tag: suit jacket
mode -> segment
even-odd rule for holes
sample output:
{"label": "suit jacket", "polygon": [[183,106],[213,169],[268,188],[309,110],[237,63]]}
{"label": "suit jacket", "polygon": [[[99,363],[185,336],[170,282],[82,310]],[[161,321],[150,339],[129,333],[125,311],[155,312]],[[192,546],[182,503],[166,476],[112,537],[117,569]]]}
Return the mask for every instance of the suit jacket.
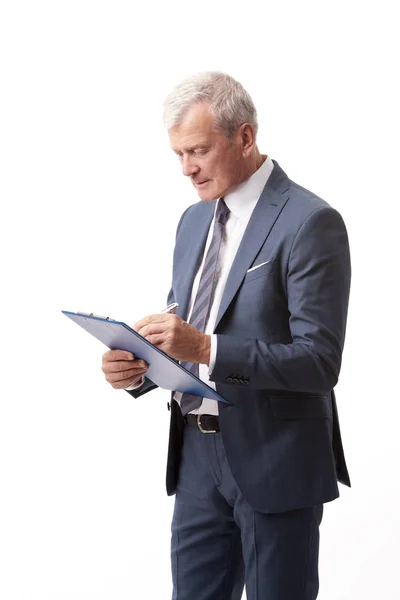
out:
{"label": "suit jacket", "polygon": [[[217,337],[217,356],[210,379],[215,382],[217,391],[229,401],[227,405],[220,404],[220,427],[230,469],[246,500],[257,510],[264,512],[282,512],[330,501],[339,495],[337,481],[350,486],[342,445],[334,389],[338,380],[345,336],[351,272],[348,238],[342,216],[322,199],[290,180],[275,160],[274,168],[252,214],[228,277],[214,330]],[[209,228],[214,214],[215,202],[200,201],[186,209],[179,222],[174,253],[172,287],[167,301],[180,303],[176,314],[186,319],[193,281],[201,261]],[[170,496],[175,492],[178,477],[183,428],[183,420],[178,404],[172,400],[167,475],[167,491]],[[141,389],[130,393],[137,398],[156,386],[147,379]],[[265,262],[263,266],[247,272],[252,267]]]}

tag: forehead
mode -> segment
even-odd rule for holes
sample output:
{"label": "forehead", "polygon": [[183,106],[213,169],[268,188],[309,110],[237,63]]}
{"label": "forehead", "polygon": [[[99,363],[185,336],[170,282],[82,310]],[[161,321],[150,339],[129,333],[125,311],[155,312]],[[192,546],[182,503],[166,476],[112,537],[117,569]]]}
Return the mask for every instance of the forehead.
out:
{"label": "forehead", "polygon": [[217,137],[222,135],[215,127],[214,118],[208,105],[204,103],[199,103],[192,106],[183,117],[180,123],[168,130],[171,147],[175,150],[192,147],[196,145],[209,144]]}

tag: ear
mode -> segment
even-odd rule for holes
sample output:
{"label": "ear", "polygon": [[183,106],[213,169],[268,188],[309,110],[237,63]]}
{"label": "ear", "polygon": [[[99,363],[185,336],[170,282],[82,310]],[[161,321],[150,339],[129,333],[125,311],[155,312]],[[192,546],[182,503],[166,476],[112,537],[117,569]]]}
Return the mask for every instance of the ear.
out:
{"label": "ear", "polygon": [[249,123],[243,123],[239,129],[238,133],[239,133],[243,156],[248,157],[253,151],[256,144],[256,139],[255,130],[253,126]]}

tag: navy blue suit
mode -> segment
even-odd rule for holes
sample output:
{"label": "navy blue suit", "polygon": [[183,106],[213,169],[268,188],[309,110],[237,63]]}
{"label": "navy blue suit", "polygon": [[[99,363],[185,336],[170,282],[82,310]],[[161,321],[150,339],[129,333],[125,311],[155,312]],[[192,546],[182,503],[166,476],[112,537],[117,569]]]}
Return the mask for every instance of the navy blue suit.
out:
{"label": "navy blue suit", "polygon": [[[227,482],[255,512],[269,515],[318,507],[339,496],[337,481],[350,486],[342,445],[335,399],[333,389],[338,380],[344,343],[351,274],[349,247],[345,225],[339,213],[318,197],[290,180],[275,160],[274,168],[251,217],[228,277],[214,331],[217,336],[217,357],[210,378],[215,382],[217,391],[228,400],[228,405],[220,405],[220,448],[215,450],[221,458],[222,447],[226,454]],[[186,318],[194,277],[201,261],[208,231],[214,214],[215,202],[201,202],[187,208],[179,223],[174,254],[172,288],[167,302],[179,302],[178,316]],[[167,475],[167,492],[172,495],[179,488],[182,466],[182,440],[186,430],[178,404],[171,401],[171,423]],[[155,387],[147,380],[141,389],[131,394],[137,397]],[[304,593],[304,598],[315,598],[316,590]],[[280,590],[270,593],[270,599],[280,598]],[[249,268],[265,262],[263,266],[247,273]],[[240,598],[232,590],[226,598]],[[293,598],[300,599],[298,592],[293,592]],[[285,600],[292,596],[287,591]]]}

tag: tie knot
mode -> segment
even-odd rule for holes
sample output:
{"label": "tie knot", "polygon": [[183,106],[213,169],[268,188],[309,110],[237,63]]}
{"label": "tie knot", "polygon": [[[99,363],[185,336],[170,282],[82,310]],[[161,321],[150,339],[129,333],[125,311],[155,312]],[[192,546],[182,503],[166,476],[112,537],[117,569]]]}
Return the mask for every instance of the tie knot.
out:
{"label": "tie knot", "polygon": [[224,198],[220,198],[218,202],[218,205],[216,210],[215,221],[220,223],[224,225],[226,222],[230,212],[229,208],[228,208],[223,199]]}

